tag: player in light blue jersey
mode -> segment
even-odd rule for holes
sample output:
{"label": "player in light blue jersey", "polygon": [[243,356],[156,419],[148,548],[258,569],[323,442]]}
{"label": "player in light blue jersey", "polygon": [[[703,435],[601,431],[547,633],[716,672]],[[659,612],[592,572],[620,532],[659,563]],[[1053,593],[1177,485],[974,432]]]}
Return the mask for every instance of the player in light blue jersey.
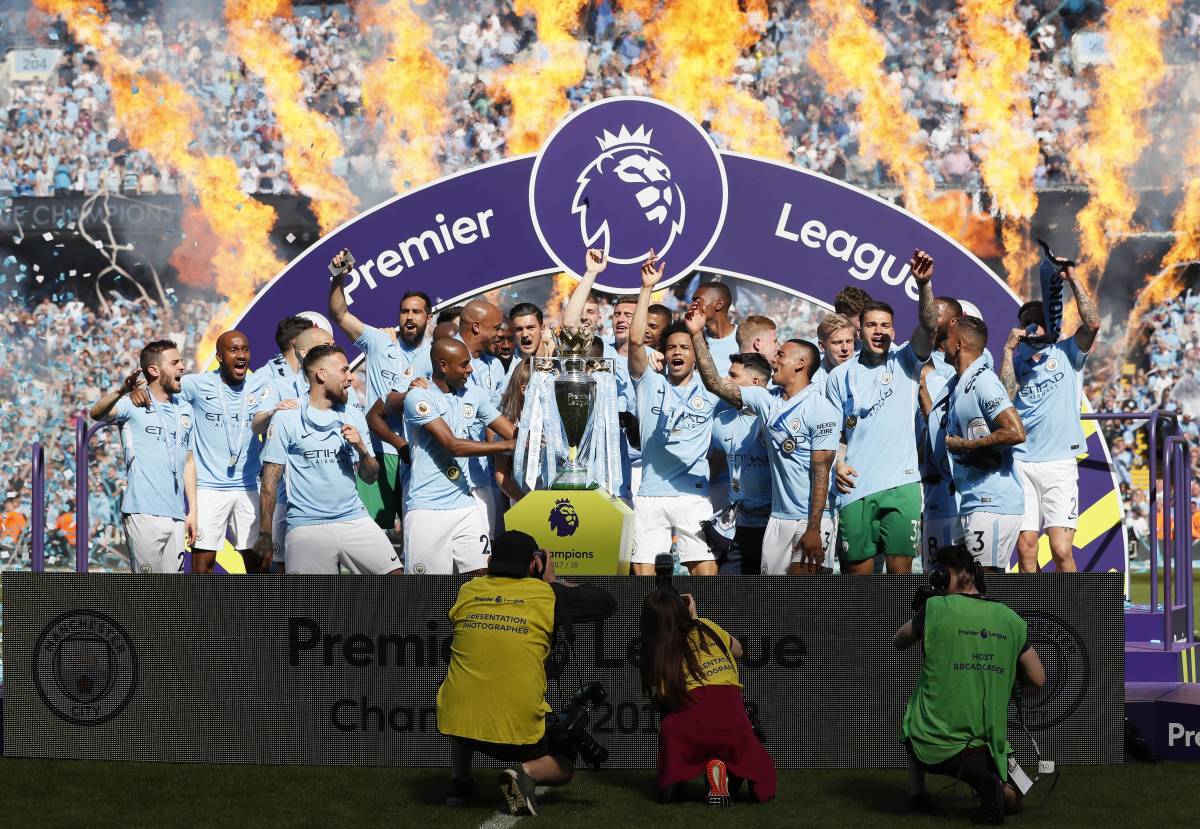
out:
{"label": "player in light blue jersey", "polygon": [[[722,402],[713,418],[713,445],[724,453],[727,465],[731,505],[734,511],[735,530],[727,551],[719,557],[719,575],[758,575],[761,571],[763,536],[771,513],[772,499],[772,484],[767,435],[754,409],[744,406],[740,409]],[[731,355],[731,364],[727,379],[745,390],[751,388],[766,388],[773,372],[770,363],[758,353]]]}
{"label": "player in light blue jersey", "polygon": [[1064,282],[1071,285],[1081,322],[1072,337],[1046,344],[1042,302],[1026,302],[1017,314],[1022,328],[1012,330],[1003,354],[1000,376],[1028,432],[1026,442],[1014,450],[1017,473],[1024,489],[1025,506],[1018,546],[1021,572],[1038,572],[1038,541],[1042,532],[1046,533],[1054,566],[1059,572],[1076,572],[1073,543],[1079,508],[1077,457],[1088,453],[1080,422],[1082,399],[1082,369],[1101,326],[1098,306],[1068,266],[1062,272]]}
{"label": "player in light blue jersey", "polygon": [[764,358],[768,364],[773,364],[778,350],[778,333],[775,321],[766,316],[756,315],[749,315],[742,318],[738,323],[736,336],[738,345],[738,352],[742,354],[757,354]]}
{"label": "player in light blue jersey", "polygon": [[[287,573],[337,574],[341,565],[354,574],[400,574],[400,560],[383,531],[369,518],[356,489],[356,475],[369,482],[375,479],[380,469],[366,438],[366,422],[359,408],[349,403],[349,391],[352,381],[350,367],[341,346],[329,344],[308,349],[302,365],[310,390],[298,407],[282,410],[272,415],[262,456],[263,468],[260,504],[264,528],[270,526],[277,501],[276,491],[280,478],[286,478],[288,490],[284,547]],[[262,529],[255,549],[258,555],[269,564],[275,550],[271,533]]]}
{"label": "player in light blue jersey", "polygon": [[[185,547],[194,541],[196,529],[196,468],[193,450],[193,408],[179,393],[185,366],[175,343],[166,339],[148,343],[140,352],[138,369],[129,374],[122,385],[103,396],[91,409],[91,418],[120,424],[128,484],[122,500],[122,523],[129,551],[132,573],[183,573]],[[139,374],[146,377],[150,402],[146,409],[133,404],[127,396],[138,387]]]}
{"label": "player in light blue jersey", "polygon": [[[501,310],[488,300],[473,300],[463,307],[458,319],[457,339],[466,345],[472,360],[472,370],[467,380],[468,385],[478,389],[498,408],[506,383],[505,369],[500,361],[488,352],[502,319]],[[500,508],[501,493],[496,482],[495,469],[489,456],[472,456],[468,463],[468,474],[472,487],[472,493],[487,517],[488,525],[493,535],[503,526]],[[415,378],[430,380],[433,374],[431,354],[427,351],[413,363],[413,377],[402,377],[395,385],[384,402],[377,401],[372,408],[372,414],[400,413],[404,411],[404,397]],[[477,423],[471,426],[471,440],[482,441],[487,439],[487,428]]]}
{"label": "player in light blue jersey", "polygon": [[[364,354],[366,366],[366,408],[370,414],[376,401],[384,399],[401,378],[415,376],[415,362],[429,350],[423,341],[432,310],[432,303],[424,292],[408,291],[401,297],[396,330],[385,330],[366,324],[350,311],[345,289],[345,281],[353,261],[346,250],[342,250],[331,260],[330,269],[334,272],[328,303],[331,319]],[[372,448],[381,465],[380,477],[371,485],[358,481],[359,492],[370,515],[382,529],[394,530],[400,508],[404,475],[400,456],[405,445],[402,416],[386,417],[374,412],[367,417]]]}
{"label": "player in light blue jersey", "polygon": [[821,358],[815,345],[795,338],[782,344],[776,354],[773,377],[775,384],[770,390],[755,386],[742,386],[720,377],[700,338],[694,333],[700,373],[707,387],[732,406],[754,412],[767,440],[772,485],[770,516],[763,535],[760,573],[767,575],[819,573],[831,568],[835,527],[829,499],[831,472],[838,445],[840,415],[811,382]]}
{"label": "player in light blue jersey", "polygon": [[963,538],[959,509],[959,501],[954,485],[950,461],[945,449],[945,422],[948,412],[950,383],[955,375],[948,376],[935,370],[930,362],[922,367],[920,394],[921,416],[916,423],[923,493],[921,549],[922,569],[928,573],[932,567],[937,551],[943,547],[961,543]]}
{"label": "player in light blue jersey", "polygon": [[[279,344],[282,335],[291,335],[291,341],[285,341],[287,350],[254,373],[264,377],[270,389],[268,401],[274,403],[273,408],[260,411],[251,422],[255,435],[266,435],[274,413],[299,407],[310,391],[308,379],[302,369],[304,358],[313,348],[334,343],[332,335],[305,317],[296,316],[283,319],[277,329],[276,339]],[[285,551],[283,540],[286,533],[286,481],[281,481],[277,489],[277,502],[270,531],[276,540],[270,567],[274,572],[285,572]]]}
{"label": "player in light blue jersey", "polygon": [[218,371],[186,375],[181,382],[182,396],[192,405],[195,417],[195,453],[198,471],[197,512],[197,535],[192,554],[193,573],[210,573],[229,532],[233,548],[243,555],[247,572],[261,572],[261,564],[254,555],[253,547],[259,532],[259,506],[258,479],[261,469],[261,443],[252,431],[252,418],[261,412],[273,410],[276,401],[266,373],[247,376],[250,357],[249,340],[239,331],[228,331],[219,336],[216,345]]}
{"label": "player in light blue jersey", "polygon": [[842,433],[847,446],[845,461],[837,465],[839,544],[843,573],[870,574],[875,554],[884,554],[888,573],[910,573],[920,534],[921,494],[915,427],[921,366],[928,360],[938,320],[931,282],[933,259],[918,249],[908,267],[919,290],[918,325],[909,343],[894,350],[894,311],[885,303],[871,301],[861,313],[862,351],[833,370],[826,380],[826,397],[842,414]]}
{"label": "player in light blue jersey", "polygon": [[522,363],[527,363],[543,347],[544,319],[542,310],[532,303],[518,303],[510,310],[508,318],[512,326],[515,350],[505,378],[505,391],[518,366]]}
{"label": "player in light blue jersey", "polygon": [[[653,574],[655,555],[671,552],[673,536],[678,557],[693,575],[715,575],[718,570],[716,560],[700,533],[700,523],[713,514],[708,498],[711,428],[717,398],[705,389],[695,371],[695,353],[690,329],[674,323],[663,333],[665,374],[652,371],[644,344],[651,295],[664,270],[651,251],[641,271],[642,285],[630,331],[629,372],[636,390],[643,472],[635,497],[635,524],[636,548],[632,558],[635,574]],[[696,312],[689,323],[698,330],[703,330],[703,317]]]}
{"label": "player in light blue jersey", "polygon": [[1003,386],[984,358],[988,331],[982,320],[968,315],[956,319],[950,327],[945,351],[953,360],[958,375],[949,383],[948,415],[945,422],[945,449],[950,456],[955,488],[959,498],[963,533],[967,549],[983,567],[1000,572],[1007,570],[1016,546],[1024,504],[1022,486],[1014,469],[1013,448],[1026,440],[1025,429]]}
{"label": "player in light blue jersey", "polygon": [[823,316],[817,327],[817,339],[822,355],[820,365],[812,379],[812,384],[818,388],[821,394],[825,395],[825,383],[828,376],[834,369],[854,356],[857,339],[857,330],[848,318],[835,312]]}
{"label": "player in light blue jersey", "polygon": [[729,317],[733,302],[733,295],[728,285],[718,281],[710,281],[699,284],[692,296],[692,305],[697,308],[704,318],[706,343],[718,372],[723,376],[728,374],[731,362],[730,357],[741,350],[738,343],[737,328]]}
{"label": "player in light blue jersey", "polygon": [[[457,339],[445,338],[435,341],[430,352],[435,371],[429,385],[413,385],[404,395],[404,413],[413,467],[411,483],[405,495],[404,546],[407,565],[413,574],[475,573],[486,569],[490,535],[485,515],[474,494],[466,461],[513,452],[515,433],[513,424],[499,413],[489,394],[469,381],[474,365],[467,347]],[[489,428],[502,438],[491,442],[472,437]]]}

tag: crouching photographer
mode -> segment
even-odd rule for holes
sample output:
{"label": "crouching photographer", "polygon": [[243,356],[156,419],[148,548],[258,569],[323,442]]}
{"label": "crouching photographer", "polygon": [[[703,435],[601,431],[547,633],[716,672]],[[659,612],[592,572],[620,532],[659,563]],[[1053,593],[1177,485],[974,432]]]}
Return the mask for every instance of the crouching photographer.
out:
{"label": "crouching photographer", "polygon": [[980,798],[980,821],[1001,825],[1006,814],[1020,811],[1022,794],[1009,779],[1013,751],[1007,739],[1008,705],[1015,681],[1038,688],[1046,680],[1040,657],[1027,641],[1027,623],[1007,606],[985,597],[984,571],[963,544],[939,549],[929,576],[929,586],[921,588],[913,602],[914,617],[897,631],[893,642],[900,651],[922,641],[925,650],[921,676],[907,706],[901,732],[910,762],[910,810],[930,813],[934,806],[925,785],[925,773],[949,776],[968,784]]}
{"label": "crouching photographer", "polygon": [[660,803],[680,799],[685,783],[705,774],[708,785],[708,803],[715,806],[728,805],[744,780],[754,801],[772,800],[776,790],[776,766],[756,734],[744,704],[736,660],[742,656],[741,644],[716,624],[699,616],[693,596],[679,594],[661,576],[659,586],[644,599],[640,621],[641,644],[640,663],[643,689],[661,711],[657,779]]}
{"label": "crouching photographer", "polygon": [[452,738],[452,780],[446,799],[447,805],[465,805],[477,792],[471,773],[472,756],[477,751],[499,761],[520,764],[500,774],[500,788],[512,814],[537,814],[536,786],[563,786],[571,780],[580,735],[567,723],[548,727],[546,661],[556,626],[605,619],[616,611],[616,601],[607,591],[591,585],[571,585],[555,579],[552,557],[539,550],[533,537],[518,531],[507,531],[494,540],[487,573],[463,584],[449,613],[453,626],[450,663],[437,697],[438,731]]}

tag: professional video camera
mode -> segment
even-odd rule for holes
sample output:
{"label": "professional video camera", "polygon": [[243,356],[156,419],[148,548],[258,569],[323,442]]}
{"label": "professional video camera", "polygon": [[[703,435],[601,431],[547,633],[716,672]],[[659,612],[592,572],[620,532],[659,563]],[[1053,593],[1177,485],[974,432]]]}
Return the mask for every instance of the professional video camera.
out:
{"label": "professional video camera", "polygon": [[576,750],[587,765],[597,771],[610,755],[608,749],[598,743],[589,731],[590,719],[587,707],[602,702],[607,698],[607,693],[600,682],[592,682],[584,685],[575,693],[562,711],[550,714],[547,733],[552,735],[551,739],[560,741],[567,753],[573,755]]}
{"label": "professional video camera", "polygon": [[665,589],[675,591],[672,581],[672,577],[674,570],[674,562],[673,557],[669,554],[658,554],[655,558],[655,585],[656,589]]}
{"label": "professional video camera", "polygon": [[[951,579],[949,570],[942,564],[934,563],[928,572],[928,582],[918,587],[911,601],[911,607],[914,612],[922,610],[930,597],[937,595],[945,595],[949,588]],[[976,588],[980,594],[986,596],[987,590],[983,569],[977,565],[973,574]]]}

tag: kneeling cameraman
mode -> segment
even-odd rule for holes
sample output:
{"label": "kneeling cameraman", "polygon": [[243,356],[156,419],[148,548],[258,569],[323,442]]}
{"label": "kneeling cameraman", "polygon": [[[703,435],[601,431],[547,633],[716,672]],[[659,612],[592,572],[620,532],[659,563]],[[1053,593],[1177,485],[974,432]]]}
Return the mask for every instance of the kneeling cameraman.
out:
{"label": "kneeling cameraman", "polygon": [[572,778],[576,749],[571,734],[561,729],[546,729],[546,663],[555,626],[608,618],[617,610],[614,597],[593,585],[571,585],[555,580],[552,558],[538,549],[533,537],[518,531],[507,531],[495,539],[486,574],[464,583],[448,616],[454,624],[449,668],[437,696],[438,731],[452,738],[453,763],[451,785],[446,800],[448,805],[464,805],[477,791],[471,775],[472,752],[479,751],[497,760],[519,763],[518,769],[505,769],[499,780],[511,813],[536,814],[535,786],[563,786]]}
{"label": "kneeling cameraman", "polygon": [[893,644],[901,651],[922,640],[924,647],[922,674],[908,704],[901,731],[910,761],[910,809],[930,812],[933,804],[925,787],[925,772],[951,776],[968,783],[981,799],[981,821],[1001,825],[1005,814],[1020,809],[1020,794],[1008,781],[1008,760],[1012,750],[1006,736],[1009,699],[1018,673],[1023,684],[1040,688],[1046,679],[1040,657],[1027,641],[1027,624],[1013,610],[980,594],[986,590],[983,570],[963,544],[939,549],[929,576],[930,588],[923,588],[914,602],[915,617],[897,631]]}

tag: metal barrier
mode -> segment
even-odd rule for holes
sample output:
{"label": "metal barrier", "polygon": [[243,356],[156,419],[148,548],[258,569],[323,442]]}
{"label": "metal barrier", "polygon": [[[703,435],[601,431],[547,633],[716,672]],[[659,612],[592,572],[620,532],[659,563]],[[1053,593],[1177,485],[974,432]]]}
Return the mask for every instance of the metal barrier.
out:
{"label": "metal barrier", "polygon": [[45,473],[44,448],[40,442],[34,442],[32,449],[31,474],[31,518],[30,522],[31,532],[30,551],[31,569],[36,572],[43,572],[45,563]]}
{"label": "metal barrier", "polygon": [[76,446],[76,573],[84,573],[88,572],[89,546],[88,485],[90,460],[90,442],[95,433],[114,424],[110,422],[100,421],[88,427],[86,412],[81,412],[75,416]]}
{"label": "metal barrier", "polygon": [[[1180,634],[1187,643],[1194,640],[1194,593],[1192,581],[1192,547],[1190,491],[1191,475],[1189,448],[1185,438],[1178,434],[1177,421],[1168,412],[1152,412],[1083,414],[1081,419],[1099,421],[1144,420],[1148,422],[1149,486],[1149,537],[1148,541],[1150,569],[1149,613],[1162,615],[1161,648],[1168,651],[1175,640],[1175,614],[1182,610],[1186,628]],[[1159,494],[1155,483],[1161,479],[1163,486],[1160,534]],[[1162,589],[1160,602],[1159,583],[1159,554],[1162,558]],[[1159,437],[1165,434],[1160,447]]]}

